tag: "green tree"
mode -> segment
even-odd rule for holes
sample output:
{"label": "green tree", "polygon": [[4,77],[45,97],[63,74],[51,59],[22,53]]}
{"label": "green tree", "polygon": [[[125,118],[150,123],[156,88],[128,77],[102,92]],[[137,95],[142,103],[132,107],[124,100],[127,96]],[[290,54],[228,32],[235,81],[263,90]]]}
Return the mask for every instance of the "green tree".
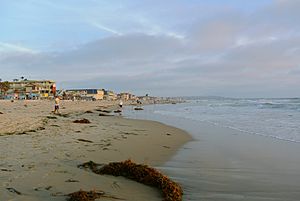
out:
{"label": "green tree", "polygon": [[0,82],[0,87],[1,93],[2,95],[2,91],[3,92],[5,96],[7,92],[10,88],[10,83],[7,81],[4,82]]}

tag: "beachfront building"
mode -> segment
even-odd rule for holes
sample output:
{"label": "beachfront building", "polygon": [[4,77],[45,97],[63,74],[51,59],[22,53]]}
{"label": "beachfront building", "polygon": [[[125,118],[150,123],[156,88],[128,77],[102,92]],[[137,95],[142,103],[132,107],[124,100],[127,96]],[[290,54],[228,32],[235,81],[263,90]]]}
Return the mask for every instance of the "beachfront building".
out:
{"label": "beachfront building", "polygon": [[102,100],[104,99],[104,95],[105,91],[104,89],[70,89],[65,91],[66,97],[68,97],[68,99],[73,99],[73,98],[77,99],[94,100]]}
{"label": "beachfront building", "polygon": [[55,81],[49,80],[28,80],[26,79],[22,80],[18,80],[16,79],[10,82],[5,82],[9,85],[5,91],[1,90],[1,94],[2,98],[7,99],[38,99],[53,98],[54,95],[55,97],[56,90],[56,86]]}
{"label": "beachfront building", "polygon": [[112,100],[117,100],[117,94],[116,94],[112,91],[106,90],[104,93],[104,98],[105,100],[109,100],[114,101]]}
{"label": "beachfront building", "polygon": [[124,100],[125,101],[132,100],[136,100],[136,96],[130,93],[125,92],[121,92],[123,93],[118,94],[118,99]]}
{"label": "beachfront building", "polygon": [[120,93],[118,96],[119,99],[123,100],[128,101],[130,97],[130,94],[128,93]]}

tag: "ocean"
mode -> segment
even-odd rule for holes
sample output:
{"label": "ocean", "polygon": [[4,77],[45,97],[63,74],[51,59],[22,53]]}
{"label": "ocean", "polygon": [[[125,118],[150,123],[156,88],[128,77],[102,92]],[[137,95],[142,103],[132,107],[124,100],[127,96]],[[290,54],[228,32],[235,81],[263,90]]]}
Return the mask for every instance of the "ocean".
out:
{"label": "ocean", "polygon": [[[240,184],[253,182],[253,186],[260,185],[265,189],[252,190],[258,192],[270,187],[262,182],[259,184],[257,180],[252,180],[249,172],[246,179],[245,175],[236,173],[244,171],[247,168],[252,167],[251,172],[252,178],[255,178],[259,171],[260,175],[262,167],[254,166],[257,162],[250,163],[249,160],[239,156],[237,158],[231,157],[237,153],[226,154],[226,158],[231,158],[230,165],[230,171],[216,170],[225,167],[229,162],[224,159],[222,167],[211,159],[208,159],[203,156],[205,152],[211,157],[215,157],[217,161],[222,161],[224,157],[224,151],[230,152],[225,145],[227,139],[233,139],[245,136],[258,136],[254,139],[262,139],[274,142],[284,141],[284,143],[296,144],[300,144],[300,98],[294,98],[268,99],[266,98],[250,99],[240,99],[213,97],[194,97],[187,98],[185,103],[175,104],[149,105],[143,107],[143,111],[133,111],[130,105],[125,111],[125,116],[132,118],[154,120],[186,130],[193,136],[194,140],[184,145],[172,159],[163,166],[159,168],[166,172],[174,179],[183,184],[185,193],[184,200],[217,200],[221,199],[236,200],[244,200],[246,193],[237,193],[233,190],[239,188],[235,181]],[[224,148],[214,148],[210,146],[218,139],[222,139],[224,142],[214,144],[219,147],[224,144]],[[208,168],[215,170],[211,175],[207,175]],[[224,187],[224,182],[233,183]],[[257,149],[260,149],[264,152],[263,145]],[[298,164],[293,168],[298,171]],[[280,186],[282,181],[278,181],[278,186]],[[249,144],[249,150],[253,148]],[[252,198],[248,200],[260,200]],[[256,195],[256,198],[263,195]],[[231,146],[229,141],[228,146]]]}

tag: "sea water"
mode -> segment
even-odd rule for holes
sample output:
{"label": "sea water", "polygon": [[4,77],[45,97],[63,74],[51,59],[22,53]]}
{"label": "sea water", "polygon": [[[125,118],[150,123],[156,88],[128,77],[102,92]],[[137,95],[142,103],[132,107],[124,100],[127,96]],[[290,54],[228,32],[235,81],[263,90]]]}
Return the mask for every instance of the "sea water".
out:
{"label": "sea water", "polygon": [[201,130],[205,126],[213,126],[229,130],[236,131],[242,135],[257,135],[266,138],[294,143],[300,143],[300,99],[296,98],[276,99],[268,99],[264,98],[258,99],[246,99],[218,98],[193,97],[187,99],[185,103],[178,104],[152,105],[144,106],[144,111],[134,111],[132,107],[127,108],[124,114],[129,117],[143,119],[155,120],[186,130],[191,134],[195,140],[184,145],[173,159],[160,168],[168,173],[174,179],[183,184],[185,193],[184,200],[203,200],[203,189],[212,184],[202,182],[214,182],[209,179],[205,180],[199,176],[203,170],[203,159],[200,158],[202,152],[203,142],[200,144],[201,140],[205,139]]}
{"label": "sea water", "polygon": [[205,99],[201,99],[191,100],[186,103],[177,105],[163,105],[159,107],[152,107],[153,113],[168,116],[172,116],[206,122],[220,126],[235,129],[247,133],[267,136],[289,141],[300,142],[300,99],[296,98],[292,99],[235,99],[217,98]]}

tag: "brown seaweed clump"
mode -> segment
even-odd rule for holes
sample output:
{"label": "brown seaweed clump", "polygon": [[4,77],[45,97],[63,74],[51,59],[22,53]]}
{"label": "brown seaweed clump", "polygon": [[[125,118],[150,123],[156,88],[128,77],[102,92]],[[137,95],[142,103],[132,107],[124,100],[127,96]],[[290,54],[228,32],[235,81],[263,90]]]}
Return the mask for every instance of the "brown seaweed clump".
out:
{"label": "brown seaweed clump", "polygon": [[78,120],[73,121],[73,123],[77,123],[86,124],[92,123],[87,119],[83,118],[84,119]]}
{"label": "brown seaweed clump", "polygon": [[82,167],[91,169],[94,173],[99,174],[107,174],[115,176],[122,176],[146,185],[156,187],[162,190],[163,196],[164,197],[163,201],[181,201],[183,192],[180,185],[170,179],[166,176],[161,173],[157,170],[146,165],[138,164],[135,163],[130,160],[127,160],[123,162],[116,162],[110,163],[99,168],[97,168],[101,165],[95,163],[91,161],[87,163],[81,165],[78,167]]}
{"label": "brown seaweed clump", "polygon": [[111,113],[113,111],[107,110],[97,109],[96,111],[107,113]]}
{"label": "brown seaweed clump", "polygon": [[66,200],[71,201],[95,201],[96,199],[103,198],[107,198],[117,200],[125,200],[121,198],[119,198],[114,196],[106,195],[106,193],[102,191],[97,191],[93,190],[91,191],[87,191],[79,190],[79,191],[72,193],[71,193],[66,196],[70,197]]}
{"label": "brown seaweed clump", "polygon": [[68,201],[93,201],[99,198],[103,195],[104,195],[104,192],[100,191],[101,192],[91,191],[88,192],[86,191],[81,190],[73,193],[68,194],[69,197]]}
{"label": "brown seaweed clump", "polygon": [[100,113],[99,116],[113,116],[115,115],[104,113]]}
{"label": "brown seaweed clump", "polygon": [[92,162],[94,161],[90,161],[79,165],[78,164],[78,168],[84,169],[88,169],[97,174],[99,174],[98,172],[100,168],[101,167],[105,166],[103,164],[99,164]]}

